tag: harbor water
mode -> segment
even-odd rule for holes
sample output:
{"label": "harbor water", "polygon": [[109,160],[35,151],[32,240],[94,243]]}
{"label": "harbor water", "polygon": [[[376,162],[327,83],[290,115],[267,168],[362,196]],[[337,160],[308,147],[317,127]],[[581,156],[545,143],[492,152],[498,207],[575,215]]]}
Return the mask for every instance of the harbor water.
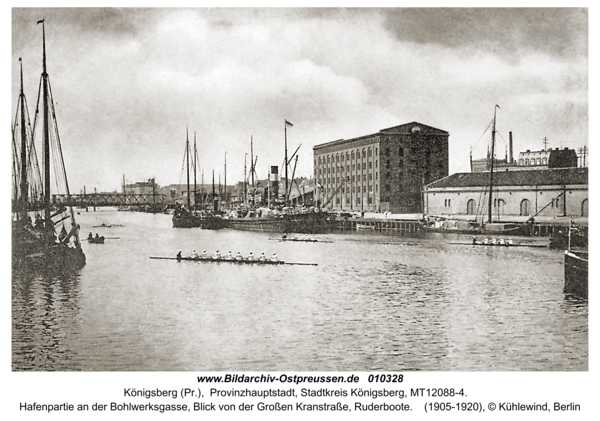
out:
{"label": "harbor water", "polygon": [[[431,371],[588,371],[588,302],[564,295],[563,252],[540,248],[516,247],[478,247],[450,243],[471,241],[467,236],[431,234],[422,239],[368,231],[317,235],[322,243],[282,242],[271,240],[276,234],[226,230],[172,229],[171,215],[111,211],[77,212],[87,264],[74,274],[12,272],[12,370],[47,371],[377,371],[422,370]],[[319,265],[244,265],[149,259],[153,256],[175,257],[179,250],[186,256],[194,250],[209,253],[276,254],[284,261]],[[89,244],[85,239],[90,231],[107,237],[105,244]],[[105,222],[124,226],[92,228]],[[526,239],[542,242],[548,239]]]}

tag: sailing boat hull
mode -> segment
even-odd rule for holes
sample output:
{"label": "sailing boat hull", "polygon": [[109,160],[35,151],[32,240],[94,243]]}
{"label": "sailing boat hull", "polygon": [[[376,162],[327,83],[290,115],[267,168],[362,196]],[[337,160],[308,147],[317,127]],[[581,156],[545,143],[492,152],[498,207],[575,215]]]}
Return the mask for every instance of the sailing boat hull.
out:
{"label": "sailing boat hull", "polygon": [[13,238],[12,257],[13,268],[23,268],[47,271],[55,270],[68,271],[81,269],[86,263],[86,259],[85,255],[80,247],[57,243],[49,244],[41,240],[26,240],[21,237]]}

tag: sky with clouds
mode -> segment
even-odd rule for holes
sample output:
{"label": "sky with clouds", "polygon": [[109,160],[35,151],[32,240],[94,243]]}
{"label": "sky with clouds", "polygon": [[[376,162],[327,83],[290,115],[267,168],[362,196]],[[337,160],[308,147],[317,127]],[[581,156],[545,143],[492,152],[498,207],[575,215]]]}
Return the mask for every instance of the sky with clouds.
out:
{"label": "sky with clouds", "polygon": [[503,159],[510,130],[513,134],[515,152],[542,149],[546,137],[549,147],[581,148],[588,143],[588,8],[471,9],[341,8],[254,8],[60,9],[16,8],[12,9],[11,100],[13,119],[19,90],[19,57],[23,57],[24,85],[32,117],[41,73],[42,31],[36,20],[45,18],[47,61],[71,191],[77,193],[84,188],[102,191],[120,190],[123,174],[129,183],[154,177],[161,186],[186,181],[181,175],[187,128],[191,142],[196,135],[200,166],[208,183],[212,170],[223,178],[225,152],[227,156],[228,185],[243,179],[245,154],[250,165],[250,138],[254,141],[258,178],[266,178],[269,166],[283,164],[285,119],[295,124],[287,131],[290,154],[301,144],[296,175],[312,176],[312,148],[317,144],[374,133],[385,128],[415,121],[450,132],[450,173],[469,171],[469,152],[473,148],[473,158],[485,157],[488,137],[483,135],[498,103],[498,156]]}

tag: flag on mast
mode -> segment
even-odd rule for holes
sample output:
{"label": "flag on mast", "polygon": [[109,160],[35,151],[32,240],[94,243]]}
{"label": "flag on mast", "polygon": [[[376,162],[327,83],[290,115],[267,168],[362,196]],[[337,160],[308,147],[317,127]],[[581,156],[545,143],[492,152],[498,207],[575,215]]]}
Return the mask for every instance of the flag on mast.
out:
{"label": "flag on mast", "polygon": [[285,123],[287,127],[293,127],[293,124],[290,122],[286,120],[285,119]]}

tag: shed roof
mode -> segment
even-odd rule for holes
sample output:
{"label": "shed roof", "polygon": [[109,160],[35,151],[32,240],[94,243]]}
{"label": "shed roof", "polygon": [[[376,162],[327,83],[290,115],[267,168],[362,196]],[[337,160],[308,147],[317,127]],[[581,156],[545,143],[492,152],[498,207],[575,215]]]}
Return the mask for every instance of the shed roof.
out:
{"label": "shed roof", "polygon": [[[494,172],[494,186],[517,186],[526,185],[530,186],[557,185],[588,185],[588,168],[574,168],[566,168],[535,170],[509,171],[504,171]],[[472,187],[480,187],[489,186],[490,182],[490,176],[489,172],[473,172],[469,173],[456,173],[437,181],[426,186],[429,188],[449,188]]]}

